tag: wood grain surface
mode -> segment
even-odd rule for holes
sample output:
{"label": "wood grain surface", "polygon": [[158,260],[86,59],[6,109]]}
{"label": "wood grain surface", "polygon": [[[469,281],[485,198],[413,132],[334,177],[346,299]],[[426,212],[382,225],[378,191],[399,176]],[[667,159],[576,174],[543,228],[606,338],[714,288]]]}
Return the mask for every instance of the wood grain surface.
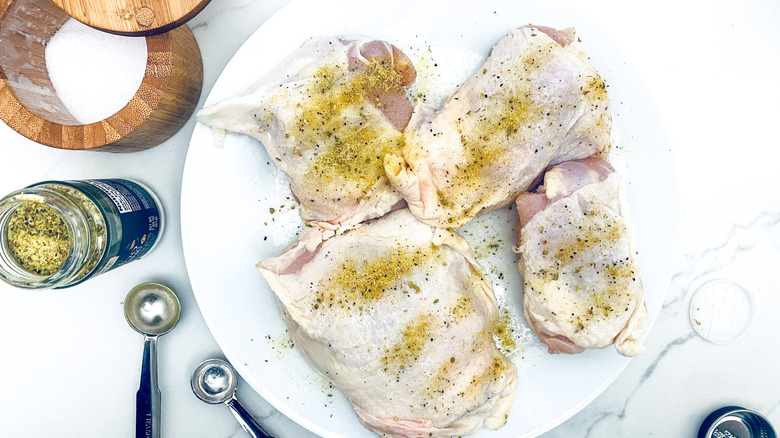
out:
{"label": "wood grain surface", "polygon": [[150,35],[162,33],[184,24],[198,13],[208,4],[210,0],[53,0],[55,4],[69,15],[86,24],[108,32],[125,35]]}
{"label": "wood grain surface", "polygon": [[190,29],[185,25],[164,33],[146,37],[147,51],[146,69],[140,87],[128,103],[115,114],[101,121],[84,125],[79,124],[66,109],[58,97],[49,79],[45,61],[45,47],[52,35],[70,18],[48,0],[0,0],[0,120],[22,135],[38,143],[61,149],[130,152],[146,149],[160,144],[178,131],[190,117],[198,102],[202,86],[202,59],[197,43]]}

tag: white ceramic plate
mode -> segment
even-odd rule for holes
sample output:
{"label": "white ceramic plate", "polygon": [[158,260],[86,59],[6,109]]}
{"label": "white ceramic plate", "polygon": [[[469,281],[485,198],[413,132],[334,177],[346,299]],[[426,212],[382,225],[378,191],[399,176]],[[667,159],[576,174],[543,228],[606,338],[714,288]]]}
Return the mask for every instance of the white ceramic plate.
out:
{"label": "white ceramic plate", "polygon": [[[650,316],[644,325],[648,331],[661,307],[671,273],[676,245],[678,216],[677,190],[672,156],[660,119],[644,85],[613,43],[571,7],[562,2],[526,2],[482,0],[419,1],[404,0],[384,4],[356,1],[295,1],[261,26],[244,44],[220,75],[205,105],[240,94],[310,36],[358,33],[390,41],[408,53],[418,68],[418,90],[434,98],[478,68],[494,44],[514,27],[531,22],[559,28],[575,27],[592,61],[608,84],[615,123],[613,161],[625,174],[638,240],[641,269]],[[278,255],[297,235],[302,225],[285,181],[258,142],[248,137],[228,134],[221,142],[207,126],[196,124],[184,170],[181,217],[184,252],[192,287],[202,314],[222,350],[249,385],[287,416],[315,433],[328,437],[372,437],[358,422],[344,397],[310,368],[292,346],[272,292],[254,266],[259,260]],[[572,356],[549,356],[519,318],[521,282],[511,249],[514,211],[502,210],[480,218],[461,231],[491,273],[501,308],[513,316],[518,344],[511,357],[520,370],[517,392],[508,423],[499,431],[479,430],[477,437],[532,437],[547,431],[582,409],[612,382],[628,362],[611,348]]]}

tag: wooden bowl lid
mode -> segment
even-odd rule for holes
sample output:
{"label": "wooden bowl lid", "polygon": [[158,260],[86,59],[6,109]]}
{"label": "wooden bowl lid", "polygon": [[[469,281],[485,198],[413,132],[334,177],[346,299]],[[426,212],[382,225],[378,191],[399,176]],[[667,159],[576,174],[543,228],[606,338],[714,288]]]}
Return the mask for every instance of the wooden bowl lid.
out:
{"label": "wooden bowl lid", "polygon": [[54,3],[70,16],[90,26],[108,32],[122,35],[135,36],[146,36],[162,33],[177,27],[191,19],[207,5],[210,0],[53,0]]}

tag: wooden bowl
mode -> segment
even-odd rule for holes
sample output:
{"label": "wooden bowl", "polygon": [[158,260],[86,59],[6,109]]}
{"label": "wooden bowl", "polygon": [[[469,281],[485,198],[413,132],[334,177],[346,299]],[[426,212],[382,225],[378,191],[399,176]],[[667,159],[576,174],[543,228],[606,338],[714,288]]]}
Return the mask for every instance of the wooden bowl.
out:
{"label": "wooden bowl", "polygon": [[49,0],[0,0],[0,120],[22,135],[36,142],[56,148],[76,150],[95,150],[115,152],[133,152],[156,146],[175,134],[189,118],[197,105],[202,86],[202,60],[197,43],[190,29],[185,24],[165,33],[146,37],[147,51],[147,64],[140,87],[128,103],[114,115],[95,123],[80,125],[60,101],[49,78],[45,60],[45,47],[54,34],[70,17]]}

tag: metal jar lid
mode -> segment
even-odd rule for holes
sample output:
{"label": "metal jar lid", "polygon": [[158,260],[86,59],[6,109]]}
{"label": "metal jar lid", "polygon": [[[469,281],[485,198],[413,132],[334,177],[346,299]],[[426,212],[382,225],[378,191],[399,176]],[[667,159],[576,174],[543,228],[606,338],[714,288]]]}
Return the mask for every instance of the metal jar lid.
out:
{"label": "metal jar lid", "polygon": [[698,434],[698,438],[776,438],[776,433],[768,419],[762,415],[754,411],[736,406],[728,406],[719,409],[711,413],[704,421],[701,426]]}

